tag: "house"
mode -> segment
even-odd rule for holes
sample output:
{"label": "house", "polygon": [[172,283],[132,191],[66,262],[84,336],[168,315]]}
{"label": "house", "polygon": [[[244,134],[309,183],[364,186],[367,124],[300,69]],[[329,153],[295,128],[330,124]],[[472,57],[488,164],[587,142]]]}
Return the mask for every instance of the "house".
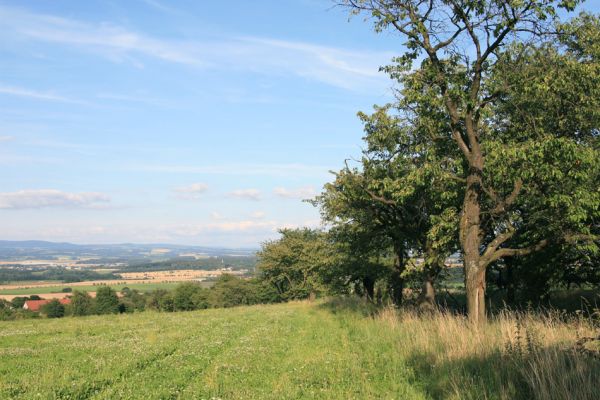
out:
{"label": "house", "polygon": [[[53,300],[26,300],[23,306],[23,309],[29,310],[35,312],[39,312],[42,306],[43,306]],[[59,302],[64,305],[70,304],[72,299],[68,298],[62,298],[64,299],[59,299]]]}

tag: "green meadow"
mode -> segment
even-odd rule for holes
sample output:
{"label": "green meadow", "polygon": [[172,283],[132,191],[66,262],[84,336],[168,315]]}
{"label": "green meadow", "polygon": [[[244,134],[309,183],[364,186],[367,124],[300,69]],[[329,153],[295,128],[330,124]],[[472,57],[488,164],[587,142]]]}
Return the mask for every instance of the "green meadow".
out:
{"label": "green meadow", "polygon": [[[384,308],[376,312],[359,302],[305,302],[172,313],[147,312],[131,314],[0,322],[0,398],[5,399],[296,399],[389,399],[548,398],[540,389],[553,380],[548,390],[558,391],[571,390],[571,396],[554,398],[590,399],[600,383],[598,375],[599,362],[567,351],[577,332],[584,334],[592,329],[584,320],[575,326],[547,317],[522,316],[516,326],[514,316],[505,315],[490,322],[477,333],[473,333],[464,318],[443,314],[420,316]],[[519,341],[526,335],[510,331],[520,326],[536,336],[538,351]],[[572,369],[559,369],[562,378],[556,380],[556,363],[567,363]]]}

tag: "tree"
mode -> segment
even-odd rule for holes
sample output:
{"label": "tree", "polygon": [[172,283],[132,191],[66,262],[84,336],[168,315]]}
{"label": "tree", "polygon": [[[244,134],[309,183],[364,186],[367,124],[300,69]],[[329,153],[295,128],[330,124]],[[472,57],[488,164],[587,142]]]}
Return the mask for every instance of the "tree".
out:
{"label": "tree", "polygon": [[309,295],[322,293],[326,291],[321,278],[321,272],[330,262],[331,252],[324,233],[317,230],[303,228],[301,229],[286,229],[280,230],[282,237],[278,240],[264,243],[261,250],[257,253],[258,257],[257,268],[260,278],[275,287],[282,299],[301,299],[309,297]]}
{"label": "tree", "polygon": [[[320,206],[323,218],[339,232],[346,231],[348,237],[361,238],[362,248],[368,247],[380,255],[385,255],[391,249],[394,256],[392,272],[390,276],[390,292],[395,303],[400,305],[405,277],[409,275],[417,275],[422,282],[420,301],[423,305],[433,306],[435,296],[433,283],[443,268],[446,257],[454,251],[458,200],[457,182],[448,174],[448,168],[454,174],[462,167],[448,156],[448,141],[427,140],[439,134],[439,122],[433,118],[426,119],[422,117],[410,120],[400,114],[391,115],[392,106],[377,107],[372,115],[359,114],[366,128],[364,140],[366,144],[359,168],[346,168],[338,173],[334,183],[325,185],[325,191],[312,203]],[[422,258],[423,262],[415,263],[415,258]],[[439,167],[443,161],[445,169]]]}
{"label": "tree", "polygon": [[119,313],[119,301],[118,297],[116,293],[113,289],[108,286],[102,286],[97,289],[96,295],[96,314],[114,314]]}
{"label": "tree", "polygon": [[173,297],[171,292],[163,289],[157,289],[147,294],[147,300],[146,305],[147,307],[155,310],[171,312],[175,310]]}
{"label": "tree", "polygon": [[198,284],[191,282],[187,282],[181,284],[176,287],[173,293],[173,298],[174,306],[175,310],[180,311],[187,311],[194,310],[200,308],[196,303],[198,296],[198,292],[205,290]]}
{"label": "tree", "polygon": [[136,310],[143,311],[146,305],[146,297],[137,290],[125,287],[120,291],[123,296],[120,300],[121,309],[123,307],[125,312],[132,312]]}
{"label": "tree", "polygon": [[94,314],[95,308],[94,301],[88,293],[78,291],[74,291],[71,298],[71,302],[69,308],[72,315],[77,316],[81,316],[90,315]]}
{"label": "tree", "polygon": [[[502,99],[503,91],[497,91],[491,76],[502,55],[502,50],[512,43],[522,43],[553,31],[559,7],[571,11],[579,1],[527,0],[523,1],[471,0],[345,0],[340,3],[349,7],[353,13],[368,12],[374,18],[376,31],[392,28],[406,39],[406,53],[395,59],[396,65],[383,68],[402,84],[399,103],[404,112],[421,117],[433,114],[445,125],[439,133],[452,139],[464,165],[463,174],[455,176],[462,184],[463,197],[460,214],[459,239],[464,264],[468,314],[471,321],[478,322],[485,320],[485,292],[486,272],[489,265],[502,258],[530,254],[548,245],[551,241],[545,237],[533,242],[513,241],[518,247],[507,247],[518,231],[511,221],[515,213],[513,208],[525,185],[513,168],[512,173],[498,188],[493,186],[493,171],[489,171],[487,155],[498,141],[498,124],[489,114]],[[584,229],[577,232],[567,232],[554,239],[563,241],[573,240],[587,233]],[[431,100],[424,96],[425,92],[431,94],[441,103],[443,113],[439,116],[440,108],[430,109]],[[549,146],[533,151],[557,159],[562,158],[552,152],[556,147]],[[527,140],[535,140],[535,133],[528,130],[523,132]],[[419,66],[413,70],[413,64],[421,56],[425,56]],[[575,136],[576,132],[568,131],[569,138]],[[531,173],[532,169],[528,168],[524,173]]]}
{"label": "tree", "polygon": [[50,302],[42,306],[40,310],[42,314],[46,315],[49,318],[62,318],[65,314],[65,309],[64,305],[60,303],[59,299],[52,299]]}
{"label": "tree", "polygon": [[221,308],[233,307],[243,305],[249,305],[258,303],[258,299],[255,285],[251,282],[245,279],[242,279],[229,274],[224,274],[219,277],[215,283],[210,289],[208,294],[207,301],[210,307]]}
{"label": "tree", "polygon": [[27,300],[29,300],[29,298],[27,297],[16,297],[12,299],[11,302],[14,308],[22,308]]}

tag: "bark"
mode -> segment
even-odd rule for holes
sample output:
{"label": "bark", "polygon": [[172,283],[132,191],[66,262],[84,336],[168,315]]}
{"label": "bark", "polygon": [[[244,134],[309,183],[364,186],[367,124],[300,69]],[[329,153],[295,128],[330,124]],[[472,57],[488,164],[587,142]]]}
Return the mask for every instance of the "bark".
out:
{"label": "bark", "polygon": [[363,277],[362,281],[366,296],[369,301],[373,301],[374,299],[374,290],[375,282],[372,278],[368,277]]}
{"label": "bark", "polygon": [[485,302],[485,279],[486,265],[482,265],[480,250],[481,245],[480,224],[480,213],[481,179],[483,167],[483,159],[479,150],[477,155],[473,150],[470,162],[471,165],[469,174],[467,178],[467,186],[463,203],[460,230],[460,239],[463,252],[464,262],[466,295],[467,299],[467,308],[469,320],[475,323],[480,323],[484,321],[486,317]]}
{"label": "bark", "polygon": [[516,297],[515,294],[515,288],[514,273],[513,260],[506,260],[506,295],[507,303],[511,304],[515,304]]}
{"label": "bark", "polygon": [[404,280],[402,276],[405,267],[404,256],[404,252],[402,248],[396,247],[396,255],[394,264],[394,268],[390,278],[390,282],[388,287],[390,292],[390,296],[393,302],[396,306],[400,306],[402,304],[403,298]]}
{"label": "bark", "polygon": [[427,275],[424,279],[422,285],[421,292],[418,299],[418,305],[420,309],[427,310],[433,310],[435,307],[435,296],[434,279],[431,275]]}

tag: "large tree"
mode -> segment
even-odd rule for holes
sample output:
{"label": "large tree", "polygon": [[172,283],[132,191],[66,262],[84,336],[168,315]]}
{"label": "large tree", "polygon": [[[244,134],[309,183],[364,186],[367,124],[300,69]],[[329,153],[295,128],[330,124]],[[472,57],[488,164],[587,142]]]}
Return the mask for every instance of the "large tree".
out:
{"label": "large tree", "polygon": [[[354,232],[354,237],[369,237],[370,240],[361,239],[362,248],[384,254],[390,247],[394,256],[392,273],[389,277],[392,298],[396,304],[400,304],[407,267],[412,266],[411,271],[417,273],[422,282],[421,304],[432,306],[434,301],[434,282],[444,266],[445,258],[454,251],[457,202],[456,182],[448,172],[461,167],[446,156],[447,141],[430,140],[437,134],[438,120],[419,118],[412,120],[392,111],[392,106],[377,107],[372,115],[359,113],[365,127],[365,146],[359,166],[354,168],[347,167],[338,173],[334,182],[326,185],[323,193],[313,203],[320,206],[324,220],[338,231]],[[423,260],[415,265],[416,258]]]}
{"label": "large tree", "polygon": [[[559,137],[556,132],[547,132],[542,138],[525,126],[523,131],[508,121],[508,128],[502,130],[510,139],[505,149],[497,133],[501,126],[493,116],[494,110],[507,91],[505,87],[499,88],[491,77],[507,46],[518,43],[527,44],[534,39],[556,33],[557,9],[573,10],[579,1],[526,0],[342,0],[341,4],[348,6],[353,13],[367,12],[374,20],[376,30],[393,29],[405,39],[406,51],[387,71],[400,82],[400,108],[408,113],[420,115],[439,114],[440,109],[427,107],[432,101],[426,97],[433,94],[442,103],[442,114],[436,116],[444,125],[439,133],[452,139],[464,165],[464,174],[456,177],[462,181],[463,198],[460,215],[459,238],[464,265],[469,317],[474,322],[485,320],[485,277],[488,266],[501,258],[529,254],[551,244],[551,238],[531,236],[529,241],[514,240],[524,213],[514,211],[518,199],[526,197],[526,183],[521,175],[535,175],[535,165],[515,161],[503,165],[506,179],[499,182],[493,178],[495,171],[489,171],[488,154],[494,152],[518,159],[519,151],[515,144],[515,135],[521,135],[522,148],[546,166],[545,176],[552,176],[558,160],[577,159],[576,142],[568,142],[571,151],[561,151],[566,142],[550,143],[544,139]],[[585,227],[575,223],[572,228],[551,237],[555,240],[577,240],[587,233]],[[564,131],[567,141],[581,135],[580,130],[597,129],[597,125],[584,124]],[[527,208],[526,201],[521,201],[522,210]],[[519,87],[530,84],[521,80]],[[508,247],[509,243],[523,247]],[[582,97],[573,99],[579,103]]]}

